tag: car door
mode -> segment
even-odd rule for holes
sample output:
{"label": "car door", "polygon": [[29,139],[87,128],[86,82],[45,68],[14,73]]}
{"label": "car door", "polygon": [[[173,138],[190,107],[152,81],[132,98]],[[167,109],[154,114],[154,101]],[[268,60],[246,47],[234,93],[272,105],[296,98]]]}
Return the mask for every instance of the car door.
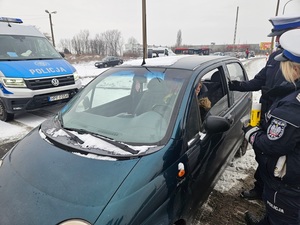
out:
{"label": "car door", "polygon": [[116,64],[116,58],[114,57],[113,56],[110,60],[110,66],[115,66]]}
{"label": "car door", "polygon": [[[225,64],[219,64],[217,68],[216,65],[208,69],[199,74],[199,78],[195,81],[194,88],[197,82],[201,79],[208,88],[207,97],[212,100],[212,106],[207,115],[206,118],[211,115],[223,117],[231,123],[230,127],[228,131],[220,133],[207,133],[203,127],[204,121],[200,121],[200,114],[198,103],[195,96],[192,98],[187,118],[185,138],[188,148],[186,152],[186,155],[188,159],[188,166],[189,172],[188,176],[189,188],[190,189],[189,193],[192,197],[188,208],[195,208],[198,203],[203,203],[206,199],[224,169],[227,165],[228,161],[232,157],[236,150],[236,140],[239,138],[234,131],[238,123],[236,115],[240,115],[230,105],[230,98],[225,76]],[[213,74],[218,74],[218,79],[214,78]],[[199,120],[199,125],[195,122]]]}
{"label": "car door", "polygon": [[119,64],[119,59],[117,57],[113,57],[112,62],[112,66],[115,66]]}
{"label": "car door", "polygon": [[[250,116],[251,105],[252,99],[252,93],[248,92],[230,91],[228,87],[228,89],[229,98],[230,102],[230,106],[232,113],[234,116],[235,123],[234,124],[234,128],[231,133],[233,138],[234,138],[233,143],[236,143],[236,145],[242,145],[244,141],[245,149],[241,151],[245,151],[247,146],[247,142],[244,137],[244,133],[242,130],[243,125],[241,121],[242,117],[246,116],[246,115]],[[232,61],[225,64],[224,70],[226,79],[226,84],[228,85],[228,81],[233,80],[237,80],[244,81],[248,80],[247,74],[244,68],[240,62],[236,61]]]}
{"label": "car door", "polygon": [[[234,70],[240,76],[245,78],[242,79],[246,79],[246,75],[244,70],[241,64],[236,60],[223,61],[222,65],[217,68],[219,75],[219,81],[221,84],[221,91],[213,89],[208,95],[209,98],[215,97],[217,95],[217,99],[208,113],[209,115],[220,116],[227,119],[231,124],[230,129],[219,137],[221,141],[220,147],[218,147],[216,159],[213,162],[215,169],[221,169],[226,163],[228,157],[231,158],[239,148],[241,146],[244,139],[244,134],[242,130],[242,125],[241,118],[246,115],[250,112],[251,100],[251,96],[248,92],[243,94],[230,92],[228,87],[229,73],[229,69],[232,74]],[[210,77],[213,78],[214,74]],[[216,94],[219,92],[222,94]],[[214,135],[218,136],[219,134]]]}

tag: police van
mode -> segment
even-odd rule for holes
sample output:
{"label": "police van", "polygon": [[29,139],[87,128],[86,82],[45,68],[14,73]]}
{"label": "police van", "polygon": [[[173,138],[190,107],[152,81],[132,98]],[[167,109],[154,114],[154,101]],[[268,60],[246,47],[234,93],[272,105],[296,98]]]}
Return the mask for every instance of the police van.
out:
{"label": "police van", "polygon": [[0,120],[4,121],[8,121],[13,119],[16,113],[34,110],[46,106],[69,100],[78,92],[82,85],[75,68],[65,60],[59,52],[57,52],[47,38],[33,26],[27,25],[23,25],[22,19],[14,18],[0,17]]}

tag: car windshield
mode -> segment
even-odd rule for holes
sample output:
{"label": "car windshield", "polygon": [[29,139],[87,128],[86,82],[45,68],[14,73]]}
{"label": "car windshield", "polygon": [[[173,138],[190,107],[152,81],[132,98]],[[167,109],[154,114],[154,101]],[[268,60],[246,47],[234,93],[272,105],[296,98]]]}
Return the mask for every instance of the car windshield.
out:
{"label": "car windshield", "polygon": [[46,38],[40,37],[29,36],[19,35],[0,35],[0,60],[20,60],[43,59],[54,59],[61,58],[61,56],[54,48]]}
{"label": "car windshield", "polygon": [[103,73],[86,87],[62,109],[61,113],[62,123],[63,127],[70,130],[83,130],[107,138],[120,142],[129,143],[134,145],[159,143],[162,144],[164,137],[169,133],[168,130],[174,126],[174,118],[177,114],[180,102],[191,73],[190,71],[169,69],[135,68],[114,68]]}

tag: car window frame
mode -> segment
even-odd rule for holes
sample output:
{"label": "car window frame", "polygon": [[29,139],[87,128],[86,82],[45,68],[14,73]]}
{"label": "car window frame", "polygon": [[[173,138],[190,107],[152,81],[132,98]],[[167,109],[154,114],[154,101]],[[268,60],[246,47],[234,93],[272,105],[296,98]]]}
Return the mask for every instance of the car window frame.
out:
{"label": "car window frame", "polygon": [[[229,111],[230,107],[229,103],[228,86],[224,83],[226,80],[226,74],[224,68],[225,63],[222,61],[216,63],[208,65],[205,68],[201,67],[201,70],[195,72],[197,78],[193,80],[192,88],[192,93],[190,94],[191,98],[196,98],[194,91],[197,85],[204,76],[214,70],[217,69],[220,71],[221,75],[221,86],[223,90],[224,94],[223,98],[226,97],[227,99],[227,107],[225,111],[222,110],[218,115],[223,116]],[[199,107],[197,107],[198,118],[200,118],[200,124],[199,131],[189,138],[187,132],[185,132],[185,137],[183,138],[187,141],[187,145],[189,146],[193,145],[193,143],[199,139],[203,139],[206,135],[204,130],[203,129],[203,125],[204,121],[201,121],[201,119]],[[187,109],[186,116],[184,120],[186,125],[185,130],[190,129],[186,126],[189,124],[189,117],[191,109],[192,111],[191,107],[196,104],[193,104],[193,99],[189,99],[190,104],[188,108]],[[211,115],[210,114],[211,109],[210,109],[207,116]]]}
{"label": "car window frame", "polygon": [[214,112],[216,112],[212,114],[215,115],[221,116],[225,114],[229,110],[230,106],[231,106],[230,101],[231,96],[229,94],[228,85],[226,84],[227,82],[226,74],[225,69],[225,65],[226,61],[223,61],[216,63],[206,68],[201,72],[200,79],[203,79],[204,76],[209,73],[217,69],[218,70],[219,70],[221,78],[221,86],[223,93],[223,97],[219,99],[216,103],[220,102],[222,100],[226,100],[227,104],[227,108],[219,111],[219,112],[216,110],[215,109],[218,105],[216,104],[212,105],[211,109],[208,111],[208,115],[211,115],[213,111]]}
{"label": "car window frame", "polygon": [[232,64],[238,64],[242,70],[244,79],[240,81],[248,81],[249,79],[247,75],[247,73],[242,63],[238,60],[230,60],[232,61],[228,61],[224,67],[225,76],[226,78],[227,88],[229,93],[230,99],[230,105],[236,104],[239,101],[247,94],[245,92],[235,91],[233,91],[229,90],[228,82],[232,80],[235,80],[235,77],[231,76],[230,72],[227,66],[227,65]]}

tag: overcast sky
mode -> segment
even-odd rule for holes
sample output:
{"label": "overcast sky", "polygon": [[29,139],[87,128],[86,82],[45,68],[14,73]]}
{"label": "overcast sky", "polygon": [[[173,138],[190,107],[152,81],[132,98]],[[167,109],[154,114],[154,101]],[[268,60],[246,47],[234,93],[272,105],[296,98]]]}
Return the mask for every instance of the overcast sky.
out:
{"label": "overcast sky", "polygon": [[[147,39],[148,45],[153,45],[172,46],[176,43],[177,31],[182,30],[182,43],[187,44],[196,45],[209,44],[214,41],[217,44],[233,44],[234,38],[237,9],[239,7],[235,44],[249,44],[258,43],[272,40],[266,36],[271,31],[272,26],[268,19],[274,16],[276,12],[277,0],[147,0]],[[142,0],[91,0],[87,1],[81,0],[43,0],[39,1],[33,0],[0,0],[0,16],[11,17],[18,17],[24,20],[24,24],[30,24],[34,25],[44,33],[51,34],[50,27],[49,16],[45,10],[58,12],[52,15],[53,28],[56,46],[58,46],[61,39],[71,39],[82,31],[87,29],[90,33],[90,37],[94,38],[95,34],[100,34],[109,30],[116,30],[120,31],[126,44],[130,37],[134,37],[140,43],[142,43]],[[280,6],[277,14],[282,16],[285,5],[285,15],[300,15],[300,0],[280,0]]]}

